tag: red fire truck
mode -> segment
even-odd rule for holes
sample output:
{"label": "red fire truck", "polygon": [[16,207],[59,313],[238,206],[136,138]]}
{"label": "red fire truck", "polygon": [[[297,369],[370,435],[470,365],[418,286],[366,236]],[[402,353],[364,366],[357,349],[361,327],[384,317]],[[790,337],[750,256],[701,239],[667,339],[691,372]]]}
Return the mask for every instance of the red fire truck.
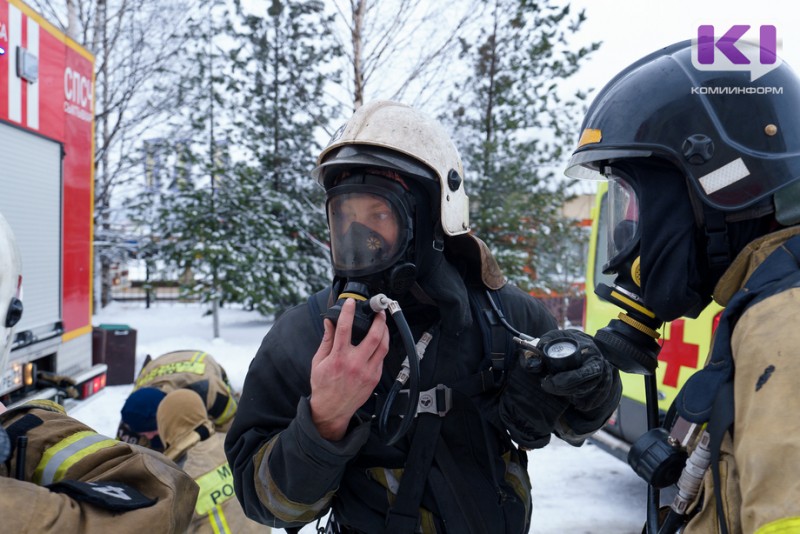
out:
{"label": "red fire truck", "polygon": [[33,397],[63,400],[72,382],[82,398],[105,387],[106,364],[92,365],[92,278],[94,119],[93,97],[95,57],[19,0],[0,0],[0,211],[9,222],[16,236],[22,259],[24,313],[17,327],[8,366],[0,371],[0,400],[11,405]]}

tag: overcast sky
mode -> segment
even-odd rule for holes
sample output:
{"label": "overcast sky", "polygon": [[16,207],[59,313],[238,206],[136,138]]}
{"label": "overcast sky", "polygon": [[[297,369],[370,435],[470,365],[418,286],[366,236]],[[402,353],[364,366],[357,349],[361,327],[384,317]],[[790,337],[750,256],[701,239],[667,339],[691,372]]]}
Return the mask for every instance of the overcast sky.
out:
{"label": "overcast sky", "polygon": [[[591,90],[589,100],[615,75],[632,63],[650,53],[677,42],[697,37],[698,25],[714,25],[716,36],[721,36],[733,25],[750,25],[751,29],[742,38],[758,40],[758,30],[761,25],[772,25],[776,27],[778,43],[778,55],[796,71],[800,73],[800,24],[795,16],[800,10],[794,2],[763,0],[759,2],[734,0],[572,0],[574,14],[584,8],[587,19],[574,39],[581,45],[601,40],[602,46],[584,62],[580,70],[564,85],[570,92],[574,89]],[[594,182],[580,182],[575,192],[594,192]]]}
{"label": "overcast sky", "polygon": [[752,26],[743,37],[757,39],[759,25],[774,25],[777,31],[778,53],[796,72],[800,69],[800,23],[797,18],[798,4],[789,1],[697,0],[646,1],[642,0],[575,0],[570,2],[576,11],[585,8],[587,19],[577,38],[582,42],[603,41],[602,46],[575,76],[577,87],[599,89],[617,73],[639,58],[675,42],[696,38],[699,25],[714,25],[716,35],[722,35],[734,24]]}

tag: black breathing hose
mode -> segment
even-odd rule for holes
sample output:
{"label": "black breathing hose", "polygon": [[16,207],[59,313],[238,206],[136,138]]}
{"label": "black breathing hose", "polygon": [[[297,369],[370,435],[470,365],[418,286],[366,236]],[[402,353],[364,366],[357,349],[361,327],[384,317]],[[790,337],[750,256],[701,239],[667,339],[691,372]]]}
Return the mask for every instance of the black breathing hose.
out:
{"label": "black breathing hose", "polygon": [[495,302],[491,295],[491,292],[487,290],[486,295],[494,312],[504,328],[513,334],[521,338],[521,339],[530,340],[534,339],[533,337],[521,332],[515,328],[507,322],[504,315]]}
{"label": "black breathing hose", "polygon": [[[415,418],[419,399],[420,372],[419,359],[411,331],[400,307],[395,301],[390,301],[387,307],[398,329],[406,352],[409,368],[408,376],[409,388],[409,397],[406,411],[397,430],[385,440],[385,445],[392,445],[408,432]],[[379,431],[382,436],[388,435],[388,419],[391,408],[397,395],[405,383],[399,376],[390,390],[379,417]]]}
{"label": "black breathing hose", "polygon": [[[658,398],[657,387],[657,380],[655,374],[649,374],[644,376],[645,384],[645,391],[647,415],[647,425],[648,431],[659,426]],[[659,531],[660,490],[651,484],[648,483],[647,503],[646,530],[647,534],[657,534]]]}

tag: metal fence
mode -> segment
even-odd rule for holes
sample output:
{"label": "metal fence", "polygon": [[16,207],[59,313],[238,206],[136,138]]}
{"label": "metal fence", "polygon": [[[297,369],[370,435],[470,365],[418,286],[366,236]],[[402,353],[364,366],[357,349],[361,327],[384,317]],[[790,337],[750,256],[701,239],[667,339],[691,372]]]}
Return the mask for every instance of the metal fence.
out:
{"label": "metal fence", "polygon": [[126,287],[121,285],[112,286],[111,293],[112,300],[123,302],[141,302],[147,305],[153,304],[160,301],[165,302],[183,302],[188,303],[200,301],[199,295],[190,295],[176,283],[161,283],[147,284],[134,282]]}

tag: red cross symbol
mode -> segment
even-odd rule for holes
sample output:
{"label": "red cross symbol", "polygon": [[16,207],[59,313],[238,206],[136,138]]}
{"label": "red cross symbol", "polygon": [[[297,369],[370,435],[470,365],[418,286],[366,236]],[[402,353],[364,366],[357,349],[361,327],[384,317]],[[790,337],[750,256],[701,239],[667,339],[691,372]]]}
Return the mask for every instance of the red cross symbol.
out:
{"label": "red cross symbol", "polygon": [[662,383],[666,386],[677,387],[680,371],[682,367],[688,367],[696,370],[698,363],[698,355],[699,349],[698,345],[683,342],[684,333],[684,319],[677,319],[671,323],[669,340],[665,340],[664,344],[659,355],[658,359],[666,364],[666,366]]}

